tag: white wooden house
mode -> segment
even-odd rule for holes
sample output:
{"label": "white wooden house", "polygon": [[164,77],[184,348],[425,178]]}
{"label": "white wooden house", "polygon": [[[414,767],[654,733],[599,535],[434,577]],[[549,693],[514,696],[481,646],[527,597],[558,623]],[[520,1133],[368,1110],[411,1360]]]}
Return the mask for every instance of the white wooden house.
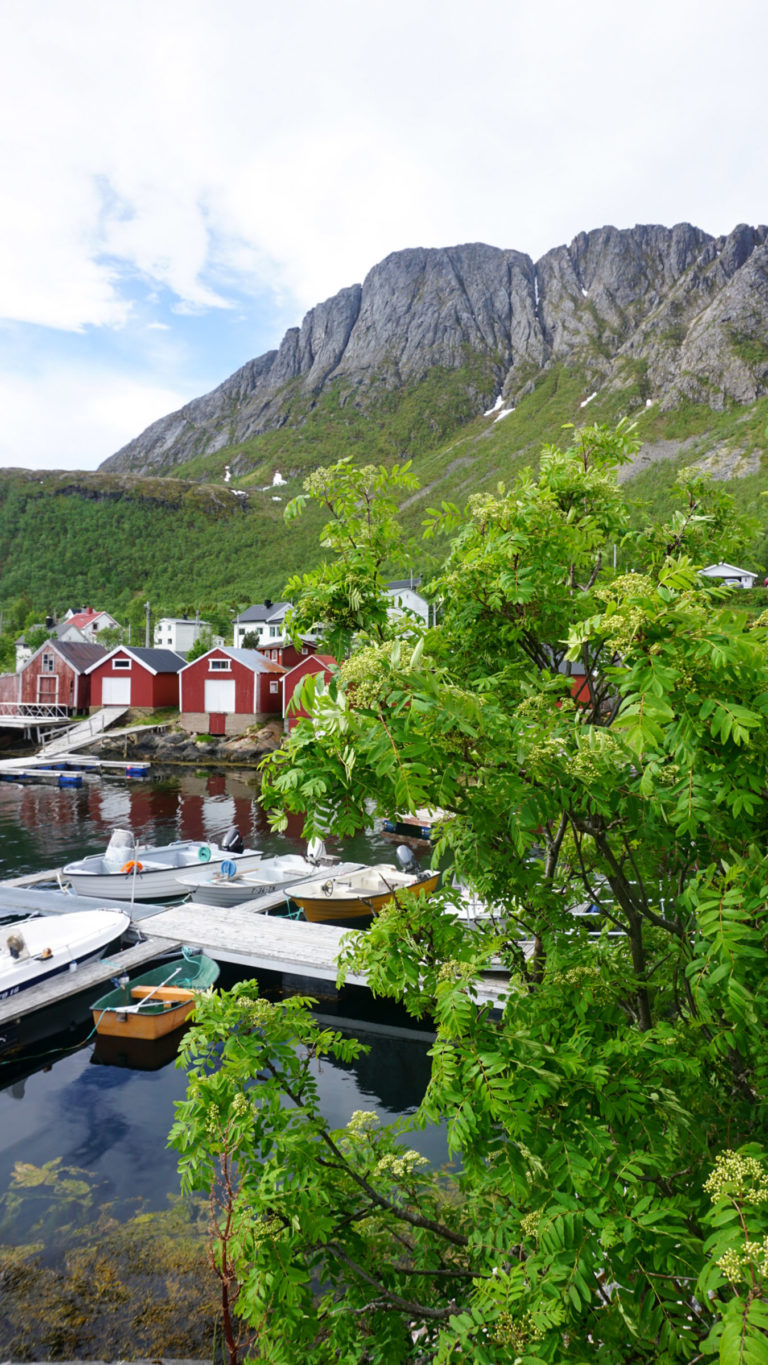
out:
{"label": "white wooden house", "polygon": [[752,589],[759,575],[728,563],[721,562],[706,567],[700,571],[702,576],[722,581],[726,585],[739,587],[745,589]]}

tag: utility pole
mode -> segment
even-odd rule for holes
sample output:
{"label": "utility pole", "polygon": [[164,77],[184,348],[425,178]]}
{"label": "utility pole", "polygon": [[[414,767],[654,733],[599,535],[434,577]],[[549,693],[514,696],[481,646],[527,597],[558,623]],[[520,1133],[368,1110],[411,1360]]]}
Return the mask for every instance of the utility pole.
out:
{"label": "utility pole", "polygon": [[150,644],[150,603],[148,600],[145,604],[145,646],[148,648]]}

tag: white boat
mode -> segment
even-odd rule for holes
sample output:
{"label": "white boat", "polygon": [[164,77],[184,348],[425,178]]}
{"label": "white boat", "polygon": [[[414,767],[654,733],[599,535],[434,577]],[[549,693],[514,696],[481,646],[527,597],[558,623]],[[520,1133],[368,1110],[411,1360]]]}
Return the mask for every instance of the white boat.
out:
{"label": "white boat", "polygon": [[336,857],[328,857],[323,850],[319,853],[308,850],[307,857],[297,854],[285,854],[262,859],[255,869],[245,869],[230,860],[213,867],[209,864],[177,874],[177,881],[180,887],[190,893],[191,900],[213,906],[231,906],[282,892],[331,871],[335,877],[359,870],[363,864],[352,862],[342,862]]}
{"label": "white boat", "polygon": [[104,854],[92,855],[64,865],[60,879],[69,883],[75,893],[90,897],[134,901],[159,901],[182,897],[183,891],[176,880],[181,870],[194,867],[216,867],[225,862],[232,862],[238,867],[255,869],[263,857],[259,851],[244,848],[238,831],[232,828],[219,845],[202,841],[179,841],[161,846],[147,846],[137,843],[130,831],[114,830]]}
{"label": "white boat", "polygon": [[84,962],[99,959],[110,943],[119,938],[130,924],[130,915],[120,910],[95,909],[31,917],[6,926],[0,932],[0,1001],[13,996],[60,973],[73,971]]}

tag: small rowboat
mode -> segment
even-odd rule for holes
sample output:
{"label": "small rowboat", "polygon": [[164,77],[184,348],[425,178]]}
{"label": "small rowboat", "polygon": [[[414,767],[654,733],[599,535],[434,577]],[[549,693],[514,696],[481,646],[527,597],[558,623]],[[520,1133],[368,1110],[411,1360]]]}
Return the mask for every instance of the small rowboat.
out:
{"label": "small rowboat", "polygon": [[180,1027],[188,1018],[194,1009],[198,993],[213,986],[220,975],[218,964],[203,954],[185,954],[181,957],[146,972],[133,980],[122,978],[116,988],[102,996],[90,1006],[97,1035],[152,1040],[160,1038]]}
{"label": "small rowboat", "polygon": [[78,895],[99,896],[106,900],[159,901],[182,897],[183,891],[176,879],[184,869],[206,865],[211,869],[230,861],[240,868],[257,868],[263,855],[257,850],[245,849],[239,832],[234,828],[229,830],[220,845],[192,840],[177,841],[163,846],[145,846],[136,843],[131,831],[114,830],[104,854],[92,855],[64,865],[61,875]]}

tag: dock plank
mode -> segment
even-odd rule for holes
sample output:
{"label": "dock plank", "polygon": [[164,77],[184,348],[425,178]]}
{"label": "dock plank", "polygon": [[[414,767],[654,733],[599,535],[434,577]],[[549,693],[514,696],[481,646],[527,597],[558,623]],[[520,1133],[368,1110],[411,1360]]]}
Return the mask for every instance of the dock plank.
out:
{"label": "dock plank", "polygon": [[[141,928],[158,939],[168,935],[169,941],[193,944],[217,961],[336,983],[338,974],[338,959],[342,940],[365,931],[260,914],[247,902],[228,908],[207,906],[196,902],[187,902],[144,917]],[[499,1009],[509,989],[506,978],[484,979],[476,984],[477,999]],[[349,985],[368,986],[365,974],[349,973],[346,979]]]}
{"label": "dock plank", "polygon": [[[156,938],[166,938],[170,941],[195,944],[217,961],[276,971],[316,976],[320,980],[335,980],[341,939],[348,934],[361,932],[329,925],[308,923],[254,912],[247,902],[232,907],[215,907],[196,902],[187,902],[143,917],[141,929]],[[349,977],[350,984],[366,984],[363,977]]]}

